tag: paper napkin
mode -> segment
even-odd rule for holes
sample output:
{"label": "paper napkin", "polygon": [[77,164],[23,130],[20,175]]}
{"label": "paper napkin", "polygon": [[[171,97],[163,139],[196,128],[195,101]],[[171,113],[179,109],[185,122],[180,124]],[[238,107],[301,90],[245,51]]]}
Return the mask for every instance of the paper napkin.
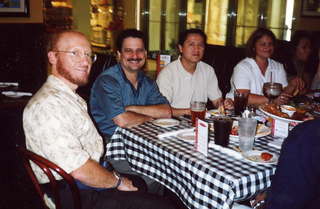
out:
{"label": "paper napkin", "polygon": [[182,129],[174,131],[161,133],[162,134],[158,134],[158,138],[161,139],[166,138],[164,137],[176,136],[181,133],[192,131],[194,130],[194,128],[190,128],[188,129]]}
{"label": "paper napkin", "polygon": [[275,138],[274,140],[268,143],[268,145],[276,148],[281,149],[284,139],[282,138]]}

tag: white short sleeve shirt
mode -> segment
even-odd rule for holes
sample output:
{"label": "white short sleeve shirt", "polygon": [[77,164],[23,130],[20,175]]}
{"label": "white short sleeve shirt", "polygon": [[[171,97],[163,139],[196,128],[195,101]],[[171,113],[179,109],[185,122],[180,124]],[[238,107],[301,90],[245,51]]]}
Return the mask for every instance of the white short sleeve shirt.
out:
{"label": "white short sleeve shirt", "polygon": [[221,92],[218,86],[218,81],[214,69],[209,65],[201,61],[197,65],[195,72],[192,74],[186,71],[183,67],[179,58],[178,59],[169,64],[163,69],[162,69],[157,78],[157,83],[159,87],[160,91],[168,100],[171,106],[175,108],[190,108],[190,103],[192,98],[196,98],[200,101],[215,100],[221,97]]}
{"label": "white short sleeve shirt", "polygon": [[[285,88],[288,84],[286,74],[286,73],[282,64],[271,59],[268,59],[268,66],[265,75],[262,74],[257,64],[253,58],[245,58],[236,65],[230,82],[233,82],[237,89],[249,89],[251,94],[263,95],[262,87],[265,82],[270,82],[272,77],[273,82],[281,83]],[[233,94],[234,90],[233,83],[231,90],[227,95],[228,98],[233,98]]]}

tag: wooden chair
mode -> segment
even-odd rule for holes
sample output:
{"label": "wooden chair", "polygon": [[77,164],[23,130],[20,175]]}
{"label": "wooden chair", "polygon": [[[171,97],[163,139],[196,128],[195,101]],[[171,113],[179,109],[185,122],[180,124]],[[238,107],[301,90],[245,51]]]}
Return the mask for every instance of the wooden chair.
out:
{"label": "wooden chair", "polygon": [[56,209],[62,209],[61,204],[59,192],[58,183],[53,175],[52,170],[61,176],[67,183],[72,193],[73,201],[73,205],[75,209],[81,209],[81,203],[79,191],[72,176],[66,172],[58,166],[52,162],[22,147],[18,146],[17,149],[18,153],[22,156],[24,167],[26,168],[27,172],[30,177],[35,188],[42,201],[44,208],[49,209],[49,207],[46,203],[45,198],[45,194],[34,173],[31,167],[30,161],[34,162],[34,163],[40,167],[47,176],[50,181],[50,187],[52,190],[53,199]]}

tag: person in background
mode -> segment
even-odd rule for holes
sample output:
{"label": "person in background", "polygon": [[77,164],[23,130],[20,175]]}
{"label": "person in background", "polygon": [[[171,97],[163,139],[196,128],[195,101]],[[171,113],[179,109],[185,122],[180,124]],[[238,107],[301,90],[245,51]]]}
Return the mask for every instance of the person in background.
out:
{"label": "person in background", "polygon": [[287,73],[287,78],[289,82],[297,77],[301,78],[304,82],[305,84],[305,88],[300,91],[299,94],[303,94],[307,92],[307,91],[311,86],[312,76],[310,70],[309,60],[311,53],[312,49],[311,44],[312,46],[311,38],[310,34],[308,32],[304,31],[297,31],[294,35],[291,40],[292,52],[291,58],[289,62],[285,63],[285,69]]}
{"label": "person in background", "polygon": [[[179,58],[166,66],[160,72],[157,78],[157,83],[162,94],[167,98],[170,103],[172,110],[173,116],[190,115],[190,102],[194,97],[198,97],[199,101],[207,101],[208,99],[212,102],[213,106],[217,108],[223,104],[222,95],[218,85],[218,81],[214,69],[209,65],[201,61],[205,50],[207,37],[204,32],[199,29],[189,29],[180,34],[178,47],[180,52]],[[233,108],[232,100],[228,99],[224,101],[225,108],[229,109]]]}
{"label": "person in background", "polygon": [[283,65],[270,58],[274,51],[274,46],[276,39],[274,34],[270,30],[263,28],[259,28],[253,32],[249,38],[246,45],[247,57],[241,61],[235,66],[231,81],[232,86],[231,90],[227,95],[228,98],[233,98],[235,87],[240,92],[249,92],[248,104],[258,105],[261,104],[268,103],[268,98],[263,95],[263,83],[272,81],[274,82],[281,83],[284,89],[280,95],[275,99],[275,103],[280,104],[286,103],[291,96],[297,91],[301,91],[304,87],[304,82],[299,78],[291,79],[289,84],[288,84],[285,71]]}
{"label": "person in background", "polygon": [[311,89],[314,90],[320,90],[320,48],[318,51],[318,64],[316,73],[312,81]]}
{"label": "person in background", "polygon": [[[135,29],[128,29],[121,32],[117,39],[117,52],[119,63],[102,72],[97,78],[92,87],[90,99],[90,105],[91,113],[98,127],[104,138],[107,144],[118,126],[126,128],[141,124],[147,121],[151,121],[155,118],[171,118],[171,110],[167,100],[159,91],[155,82],[144,75],[143,70],[146,60],[147,55],[145,37],[143,33]],[[127,161],[123,160],[109,160],[114,168],[123,173],[134,173],[131,169]],[[156,182],[146,177],[143,177],[149,187],[149,191],[156,192],[159,188]]]}
{"label": "person in background", "polygon": [[[159,196],[147,193],[143,191],[143,180],[132,176],[128,178],[120,175],[117,171],[110,171],[98,164],[103,153],[103,140],[94,125],[87,111],[87,104],[75,91],[80,86],[85,85],[88,81],[91,66],[95,59],[92,53],[90,43],[82,33],[73,31],[62,31],[55,34],[53,34],[48,45],[48,58],[51,65],[52,73],[41,88],[30,100],[23,112],[23,126],[26,138],[26,145],[28,149],[40,155],[56,164],[72,176],[75,180],[80,191],[82,208],[85,209],[99,209],[134,208],[139,209],[143,208],[147,209],[154,208],[173,208],[166,200]],[[72,197],[67,186],[61,186],[61,195],[63,208],[72,209],[72,200],[64,197]],[[35,173],[39,181],[44,188],[50,187],[47,183],[49,182],[41,169],[32,164]],[[59,182],[59,186],[67,184],[57,175]],[[47,191],[48,197],[52,196]]]}

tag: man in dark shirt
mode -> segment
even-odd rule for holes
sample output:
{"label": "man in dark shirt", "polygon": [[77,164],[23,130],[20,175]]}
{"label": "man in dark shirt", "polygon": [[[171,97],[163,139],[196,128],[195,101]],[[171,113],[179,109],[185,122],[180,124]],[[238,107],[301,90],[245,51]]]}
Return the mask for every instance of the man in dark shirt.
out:
{"label": "man in dark shirt", "polygon": [[293,129],[288,137],[284,142],[275,174],[272,180],[271,188],[266,201],[266,209],[313,209],[320,208],[320,119],[304,122]]}

